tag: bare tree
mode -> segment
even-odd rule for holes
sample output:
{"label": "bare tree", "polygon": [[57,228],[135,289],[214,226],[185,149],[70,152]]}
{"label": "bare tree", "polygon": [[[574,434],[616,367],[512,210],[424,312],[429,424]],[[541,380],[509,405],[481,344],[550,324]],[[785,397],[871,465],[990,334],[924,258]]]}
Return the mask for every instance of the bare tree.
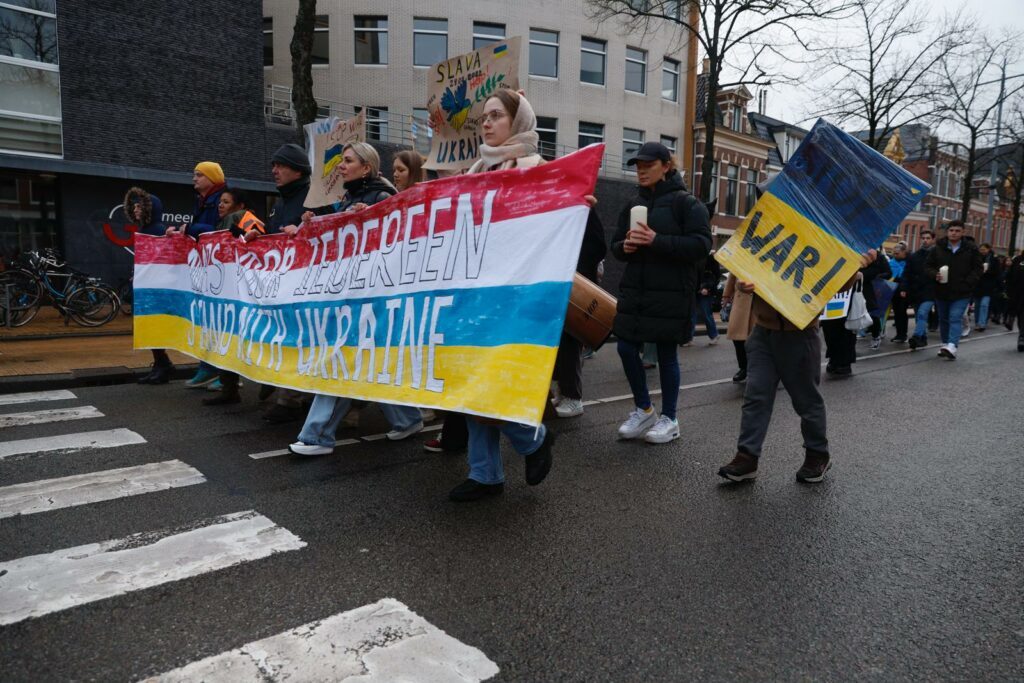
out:
{"label": "bare tree", "polygon": [[834,77],[827,79],[828,85],[818,89],[817,100],[821,105],[814,115],[827,117],[840,124],[850,123],[867,131],[866,144],[879,151],[883,150],[890,135],[901,126],[919,122],[933,115],[940,98],[938,67],[943,57],[969,40],[972,28],[961,12],[934,23],[930,18],[933,8],[917,0],[910,2],[894,2],[890,0],[852,0],[854,10],[847,33],[850,37],[847,43],[825,48],[818,66]]}
{"label": "bare tree", "polygon": [[[618,18],[635,30],[648,30],[666,26],[697,40],[709,64],[703,122],[705,127],[705,152],[701,167],[702,178],[698,192],[701,200],[707,202],[710,195],[716,127],[716,105],[719,92],[723,89],[740,85],[767,85],[781,76],[779,72],[765,65],[774,57],[781,57],[782,46],[807,49],[806,34],[799,30],[803,21],[835,19],[846,11],[848,0],[588,0],[594,17],[599,20]],[[724,67],[732,67],[739,76],[723,81]],[[787,50],[786,60],[794,61],[794,51]],[[696,22],[691,25],[690,12],[696,13]]]}
{"label": "bare tree", "polygon": [[318,106],[313,94],[312,69],[311,71],[313,41],[315,28],[316,0],[299,0],[297,14],[290,46],[292,77],[292,102],[296,117],[296,125],[300,136],[304,135],[303,126],[314,121],[318,111]]}
{"label": "bare tree", "polygon": [[[962,188],[960,220],[967,222],[973,189],[973,179],[980,169],[984,160],[979,158],[978,149],[980,142],[995,130],[994,116],[1000,101],[997,88],[992,87],[998,80],[995,67],[1006,59],[1018,42],[1015,36],[996,41],[985,38],[978,41],[972,49],[963,54],[948,52],[939,59],[943,103],[940,113],[944,121],[958,129],[966,143],[967,155],[967,166]],[[1006,98],[1021,89],[1019,85],[1006,93]]]}
{"label": "bare tree", "polygon": [[1013,180],[1010,186],[1012,206],[1011,228],[1009,243],[1009,253],[1013,255],[1016,245],[1022,206],[1022,190],[1024,190],[1024,96],[1019,96],[1016,101],[1011,114],[1007,130],[1011,146],[1009,165],[1013,172]]}

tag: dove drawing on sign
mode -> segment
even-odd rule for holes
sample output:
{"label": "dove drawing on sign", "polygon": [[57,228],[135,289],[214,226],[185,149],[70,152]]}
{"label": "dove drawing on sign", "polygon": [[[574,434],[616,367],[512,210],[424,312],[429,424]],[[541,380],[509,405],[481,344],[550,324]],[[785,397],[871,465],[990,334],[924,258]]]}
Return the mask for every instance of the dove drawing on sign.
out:
{"label": "dove drawing on sign", "polygon": [[447,119],[455,130],[460,130],[465,122],[473,103],[466,97],[467,89],[467,80],[462,80],[453,92],[451,88],[447,86],[441,98],[441,105],[447,115]]}

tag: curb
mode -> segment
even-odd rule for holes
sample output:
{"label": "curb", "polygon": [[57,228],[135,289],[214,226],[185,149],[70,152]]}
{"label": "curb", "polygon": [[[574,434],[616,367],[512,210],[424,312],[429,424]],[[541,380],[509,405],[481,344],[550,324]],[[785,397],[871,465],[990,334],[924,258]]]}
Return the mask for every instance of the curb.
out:
{"label": "curb", "polygon": [[[75,370],[65,373],[18,376],[0,379],[0,394],[100,386],[105,386],[136,383],[138,379],[148,372],[149,368],[131,369],[120,365],[120,367],[94,368]],[[172,379],[177,380],[188,379],[195,373],[198,363],[175,366]]]}

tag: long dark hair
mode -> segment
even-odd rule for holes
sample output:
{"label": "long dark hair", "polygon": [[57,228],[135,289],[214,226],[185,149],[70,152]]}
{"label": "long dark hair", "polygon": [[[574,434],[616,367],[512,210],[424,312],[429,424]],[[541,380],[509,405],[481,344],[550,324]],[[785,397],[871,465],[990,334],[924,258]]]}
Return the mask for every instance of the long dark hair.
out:
{"label": "long dark hair", "polygon": [[409,183],[408,188],[424,180],[423,159],[419,153],[411,150],[402,150],[395,155],[395,159],[401,162],[409,171]]}

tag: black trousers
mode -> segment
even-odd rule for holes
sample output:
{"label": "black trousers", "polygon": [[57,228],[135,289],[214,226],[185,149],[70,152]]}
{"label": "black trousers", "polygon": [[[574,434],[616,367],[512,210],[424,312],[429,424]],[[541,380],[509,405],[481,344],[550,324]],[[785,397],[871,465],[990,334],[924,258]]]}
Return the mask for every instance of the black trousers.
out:
{"label": "black trousers", "polygon": [[733,340],[734,348],[739,370],[747,370],[747,357],[745,345],[745,340]]}
{"label": "black trousers", "polygon": [[582,345],[577,339],[563,332],[557,353],[554,370],[554,379],[558,382],[561,395],[567,398],[576,399],[582,399]]}
{"label": "black trousers", "polygon": [[466,416],[460,413],[447,412],[445,415],[440,436],[441,446],[444,451],[458,451],[467,448],[468,444],[468,429]]}
{"label": "black trousers", "polygon": [[906,338],[908,329],[907,298],[901,298],[898,293],[893,299],[892,305],[894,317],[894,323],[896,330],[896,336],[902,338]]}
{"label": "black trousers", "polygon": [[826,356],[832,366],[842,367],[851,365],[856,362],[856,335],[845,328],[846,318],[842,319],[821,321],[821,327],[826,346]]}

